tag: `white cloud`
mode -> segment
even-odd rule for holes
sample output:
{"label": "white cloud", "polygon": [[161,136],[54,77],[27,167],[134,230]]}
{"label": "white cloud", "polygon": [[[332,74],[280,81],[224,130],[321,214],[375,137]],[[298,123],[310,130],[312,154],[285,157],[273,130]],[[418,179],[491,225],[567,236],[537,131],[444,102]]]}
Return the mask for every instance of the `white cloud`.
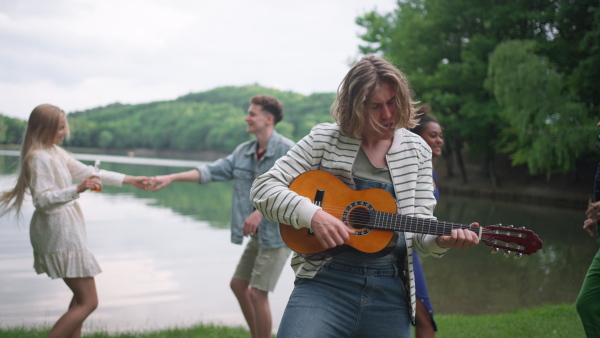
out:
{"label": "white cloud", "polygon": [[0,4],[0,99],[0,113],[25,119],[33,107],[44,102],[53,103],[68,112],[87,109],[115,102],[136,103],[170,99],[192,92],[202,91],[226,85],[243,85],[257,83],[266,86],[308,94],[315,92],[333,92],[348,69],[348,62],[357,55],[360,28],[353,21],[367,10],[391,11],[395,6],[395,0],[302,0],[286,1],[264,0],[247,1],[237,0],[205,1],[183,0],[60,0],[51,2],[28,0],[3,0]]}

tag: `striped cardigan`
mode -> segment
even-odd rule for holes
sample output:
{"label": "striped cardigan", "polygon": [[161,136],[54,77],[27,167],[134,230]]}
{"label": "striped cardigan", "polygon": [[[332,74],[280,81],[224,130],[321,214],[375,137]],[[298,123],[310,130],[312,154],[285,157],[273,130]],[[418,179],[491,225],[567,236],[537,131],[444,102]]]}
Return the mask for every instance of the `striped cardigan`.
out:
{"label": "striped cardigan", "polygon": [[[353,180],[353,164],[362,141],[344,135],[337,124],[323,123],[314,127],[311,133],[298,142],[288,153],[277,161],[272,169],[260,176],[254,181],[250,197],[256,208],[268,219],[299,228],[303,227],[310,228],[310,222],[315,212],[322,208],[312,203],[310,199],[303,197],[288,189],[294,178],[304,172],[312,170],[322,170],[333,174],[351,188],[355,188]],[[397,212],[403,215],[434,219],[432,214],[436,203],[433,193],[431,151],[428,145],[418,136],[404,129],[398,129],[395,134],[391,148],[386,156],[396,195]],[[413,267],[413,248],[425,255],[440,257],[447,251],[436,245],[434,235],[405,233],[407,252],[407,265],[413,323],[416,303]],[[292,259],[292,265],[298,278],[313,278],[328,259],[320,260],[307,260],[305,256],[295,253]]]}

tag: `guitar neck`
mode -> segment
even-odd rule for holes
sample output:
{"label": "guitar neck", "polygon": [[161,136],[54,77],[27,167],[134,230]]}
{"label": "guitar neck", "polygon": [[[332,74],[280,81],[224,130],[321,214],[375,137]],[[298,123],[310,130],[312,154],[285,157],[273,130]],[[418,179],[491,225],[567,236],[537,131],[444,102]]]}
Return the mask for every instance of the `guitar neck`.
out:
{"label": "guitar neck", "polygon": [[477,226],[466,225],[458,223],[446,222],[429,219],[407,216],[399,214],[394,214],[374,211],[370,211],[369,223],[368,227],[376,229],[397,231],[427,234],[442,236],[449,236],[454,229],[467,229],[477,233],[481,237],[482,228]]}

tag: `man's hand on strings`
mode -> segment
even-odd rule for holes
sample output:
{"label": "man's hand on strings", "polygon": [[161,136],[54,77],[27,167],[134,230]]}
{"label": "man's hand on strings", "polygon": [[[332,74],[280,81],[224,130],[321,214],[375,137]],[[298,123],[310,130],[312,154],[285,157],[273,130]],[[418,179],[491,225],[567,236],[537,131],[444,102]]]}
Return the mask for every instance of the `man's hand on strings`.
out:
{"label": "man's hand on strings", "polygon": [[327,249],[341,245],[348,241],[350,235],[354,234],[354,230],[345,225],[343,222],[330,214],[322,210],[318,210],[314,215],[311,221],[311,228],[320,244]]}

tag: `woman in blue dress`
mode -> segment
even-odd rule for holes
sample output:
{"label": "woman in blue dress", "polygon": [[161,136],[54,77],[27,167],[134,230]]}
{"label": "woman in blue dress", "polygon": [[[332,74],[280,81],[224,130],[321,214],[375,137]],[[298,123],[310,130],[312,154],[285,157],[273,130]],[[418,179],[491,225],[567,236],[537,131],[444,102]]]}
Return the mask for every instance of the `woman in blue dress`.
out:
{"label": "woman in blue dress", "polygon": [[[417,338],[434,337],[437,330],[433,310],[428,293],[424,275],[418,255],[415,255],[413,260],[415,278],[417,303],[416,306],[416,320],[415,329]],[[432,158],[442,155],[442,148],[444,144],[442,130],[441,126],[436,118],[429,114],[430,106],[426,104],[420,107],[417,111],[419,121],[419,125],[410,130],[423,138],[432,150]],[[436,173],[434,169],[432,173],[434,184],[434,197],[439,201],[439,193]]]}

